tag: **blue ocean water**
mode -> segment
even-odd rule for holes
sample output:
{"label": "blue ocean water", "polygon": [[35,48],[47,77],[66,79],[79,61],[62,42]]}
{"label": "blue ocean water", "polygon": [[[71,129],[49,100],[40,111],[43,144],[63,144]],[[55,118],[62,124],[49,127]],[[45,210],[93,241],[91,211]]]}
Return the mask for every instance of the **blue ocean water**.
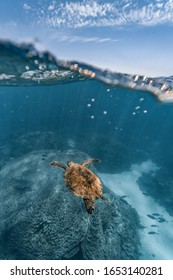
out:
{"label": "blue ocean water", "polygon": [[[40,53],[31,45],[17,45],[10,42],[0,42],[0,149],[1,153],[0,164],[1,219],[0,226],[0,259],[7,259],[173,259],[172,245],[173,239],[172,233],[173,227],[173,207],[172,203],[173,195],[172,185],[173,179],[172,169],[173,163],[173,142],[172,77],[151,78],[142,76],[134,76],[106,71],[76,62],[59,61],[49,53]],[[63,170],[50,168],[50,161],[58,160],[66,164],[67,160],[71,160],[79,162],[87,158],[97,158],[101,160],[100,164],[94,165],[94,171],[102,180],[105,193],[113,203],[113,207],[105,204],[100,200],[96,201],[94,213],[90,216],[86,211],[82,199],[74,196],[66,187],[63,181]],[[74,220],[74,225],[70,227],[69,220]],[[121,227],[120,232],[116,232],[116,227]],[[60,223],[55,219],[55,212]],[[137,240],[134,245],[134,235]],[[129,214],[128,220],[126,210]]]}

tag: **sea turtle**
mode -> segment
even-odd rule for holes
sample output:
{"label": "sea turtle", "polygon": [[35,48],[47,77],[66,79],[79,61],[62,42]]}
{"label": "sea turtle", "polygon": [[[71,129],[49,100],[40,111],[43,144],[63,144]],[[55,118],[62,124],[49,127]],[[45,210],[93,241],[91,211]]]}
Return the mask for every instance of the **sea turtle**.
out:
{"label": "sea turtle", "polygon": [[103,192],[102,187],[102,183],[100,179],[90,170],[85,166],[87,166],[92,164],[96,162],[100,162],[100,160],[96,159],[89,159],[84,161],[80,164],[75,163],[71,161],[67,161],[67,166],[62,163],[55,161],[54,161],[49,164],[65,169],[64,179],[65,183],[75,195],[83,198],[87,211],[91,215],[94,209],[94,204],[93,200],[97,200],[95,199],[102,198],[106,203],[110,204],[108,200],[102,195]]}

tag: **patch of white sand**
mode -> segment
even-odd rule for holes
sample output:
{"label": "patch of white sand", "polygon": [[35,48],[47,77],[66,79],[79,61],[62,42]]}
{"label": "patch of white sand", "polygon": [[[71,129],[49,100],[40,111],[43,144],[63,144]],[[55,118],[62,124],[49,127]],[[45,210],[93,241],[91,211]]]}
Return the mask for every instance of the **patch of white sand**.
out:
{"label": "patch of white sand", "polygon": [[122,173],[113,175],[100,173],[99,175],[105,185],[118,195],[121,196],[128,196],[124,198],[131,206],[135,208],[139,215],[140,216],[141,224],[144,228],[141,232],[141,242],[142,246],[141,255],[141,259],[173,259],[173,217],[170,216],[165,209],[158,204],[152,197],[145,195],[140,189],[137,180],[144,174],[152,176],[152,173],[157,172],[158,168],[151,160],[147,160],[141,164],[136,164],[132,165],[129,171],[122,172]]}

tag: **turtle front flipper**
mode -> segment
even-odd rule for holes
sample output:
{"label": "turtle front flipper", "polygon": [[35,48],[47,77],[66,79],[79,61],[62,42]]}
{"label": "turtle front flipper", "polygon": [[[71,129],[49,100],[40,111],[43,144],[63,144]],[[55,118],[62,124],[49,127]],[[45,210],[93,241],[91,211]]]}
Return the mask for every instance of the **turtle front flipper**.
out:
{"label": "turtle front flipper", "polygon": [[66,170],[67,169],[67,165],[66,167],[65,165],[61,163],[56,161],[53,161],[49,164],[51,165],[60,167]]}
{"label": "turtle front flipper", "polygon": [[81,165],[86,166],[90,165],[94,163],[100,163],[101,161],[102,160],[94,159],[90,159],[83,161],[81,164]]}
{"label": "turtle front flipper", "polygon": [[91,214],[92,214],[92,213],[94,209],[94,202],[92,200],[88,199],[84,199],[86,198],[83,199],[88,213]]}

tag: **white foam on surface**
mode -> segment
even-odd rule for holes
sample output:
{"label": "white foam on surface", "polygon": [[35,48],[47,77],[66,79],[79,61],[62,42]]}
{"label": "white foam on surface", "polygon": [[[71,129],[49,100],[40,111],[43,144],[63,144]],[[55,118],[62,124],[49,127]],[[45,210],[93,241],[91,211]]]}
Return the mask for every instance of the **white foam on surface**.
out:
{"label": "white foam on surface", "polygon": [[[141,230],[141,242],[142,246],[141,251],[141,259],[173,259],[173,219],[164,208],[157,203],[152,197],[145,195],[140,189],[137,180],[143,175],[148,176],[152,176],[152,173],[157,172],[158,168],[150,159],[140,164],[136,164],[132,165],[129,171],[126,171],[119,174],[106,174],[100,173],[99,175],[105,185],[109,188],[115,193],[120,196],[128,196],[124,198],[131,206],[135,208],[139,215],[140,216],[141,224],[145,228]],[[156,227],[152,227],[153,224]],[[157,215],[152,215],[155,213]],[[147,215],[151,215],[150,217]]]}

